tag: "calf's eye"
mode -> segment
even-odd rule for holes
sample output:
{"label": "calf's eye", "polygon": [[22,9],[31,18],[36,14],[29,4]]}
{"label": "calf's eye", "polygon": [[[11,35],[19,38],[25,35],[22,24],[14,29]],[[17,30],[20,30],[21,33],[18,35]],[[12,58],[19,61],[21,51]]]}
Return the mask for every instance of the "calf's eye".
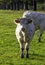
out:
{"label": "calf's eye", "polygon": [[28,20],[28,24],[32,22],[32,20]]}
{"label": "calf's eye", "polygon": [[26,23],[26,24],[30,24],[32,21],[33,20],[28,20]]}

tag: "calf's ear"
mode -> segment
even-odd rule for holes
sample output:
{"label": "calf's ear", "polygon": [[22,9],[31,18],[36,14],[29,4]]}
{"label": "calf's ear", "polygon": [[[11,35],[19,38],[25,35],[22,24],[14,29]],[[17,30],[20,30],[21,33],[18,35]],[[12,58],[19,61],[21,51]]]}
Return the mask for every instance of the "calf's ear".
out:
{"label": "calf's ear", "polygon": [[14,21],[15,25],[16,24],[20,23],[20,21],[21,20],[17,19],[15,20]]}

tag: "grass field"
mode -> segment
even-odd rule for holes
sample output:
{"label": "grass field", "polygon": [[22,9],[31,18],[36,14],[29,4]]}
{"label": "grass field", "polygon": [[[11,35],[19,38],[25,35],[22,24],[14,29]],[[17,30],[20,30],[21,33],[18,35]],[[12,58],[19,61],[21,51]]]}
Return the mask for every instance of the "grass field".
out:
{"label": "grass field", "polygon": [[[12,11],[8,10],[10,11],[4,10],[0,10],[0,65],[45,65],[45,34],[43,34],[42,38],[42,42],[39,43],[37,39],[39,38],[37,37],[39,32],[39,31],[36,32],[34,37],[30,45],[29,54],[29,59],[26,58],[22,59],[20,57],[20,49],[19,44],[16,38],[15,33],[15,29],[16,25],[14,24],[13,20],[19,17],[21,17],[24,11]],[[43,13],[45,13],[44,11]],[[44,33],[45,33],[45,32],[44,31]]]}

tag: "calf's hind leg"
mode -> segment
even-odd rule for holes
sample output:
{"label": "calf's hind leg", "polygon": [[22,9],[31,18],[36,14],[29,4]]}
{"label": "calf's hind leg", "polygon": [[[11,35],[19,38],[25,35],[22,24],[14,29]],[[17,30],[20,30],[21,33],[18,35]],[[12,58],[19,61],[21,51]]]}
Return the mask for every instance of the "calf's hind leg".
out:
{"label": "calf's hind leg", "polygon": [[40,30],[38,41],[41,42],[41,38],[43,33],[43,30]]}

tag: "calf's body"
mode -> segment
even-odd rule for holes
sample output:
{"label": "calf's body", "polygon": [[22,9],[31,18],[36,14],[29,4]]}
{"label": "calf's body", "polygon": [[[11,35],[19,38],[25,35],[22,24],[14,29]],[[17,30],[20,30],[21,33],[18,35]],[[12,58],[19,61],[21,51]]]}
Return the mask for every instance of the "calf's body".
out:
{"label": "calf's body", "polygon": [[39,29],[40,32],[39,33],[38,41],[40,42],[41,41],[41,37],[43,32],[45,29],[45,14],[35,12],[31,12],[27,11],[25,13],[24,11],[23,17],[27,18],[28,19],[32,19],[33,23],[35,27],[35,30]]}

